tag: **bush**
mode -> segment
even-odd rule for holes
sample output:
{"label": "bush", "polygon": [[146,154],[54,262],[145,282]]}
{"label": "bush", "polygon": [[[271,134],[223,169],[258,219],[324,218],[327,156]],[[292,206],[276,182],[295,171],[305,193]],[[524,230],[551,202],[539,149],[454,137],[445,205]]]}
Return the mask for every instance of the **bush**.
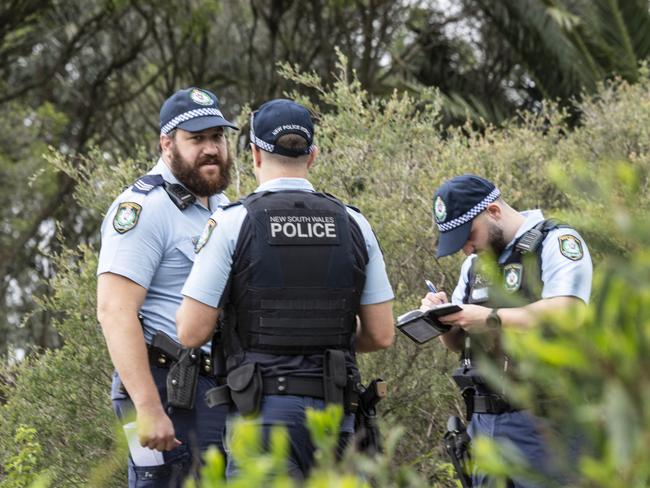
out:
{"label": "bush", "polygon": [[[613,83],[602,87],[595,98],[584,101],[579,108],[584,114],[582,126],[570,132],[561,113],[551,103],[534,115],[524,115],[499,129],[489,127],[478,133],[471,127],[441,130],[437,93],[429,92],[416,99],[398,92],[386,99],[371,99],[354,78],[347,78],[344,58],[334,85],[323,88],[317,78],[284,65],[284,75],[320,94],[317,101],[302,100],[318,113],[317,142],[322,150],[311,176],[315,186],[361,208],[380,240],[396,297],[394,308],[397,313],[416,307],[425,291],[424,277],[450,293],[457,282],[460,258],[435,259],[431,214],[431,196],[436,186],[449,177],[471,171],[493,180],[516,209],[543,207],[547,216],[559,216],[576,225],[586,239],[601,275],[595,284],[595,300],[585,327],[555,334],[566,339],[554,361],[570,349],[592,348],[586,359],[599,361],[588,382],[592,404],[581,403],[569,410],[572,419],[590,418],[610,456],[586,464],[585,472],[594,483],[640,482],[643,449],[648,443],[647,384],[633,382],[633,373],[643,372],[647,356],[647,274],[636,274],[647,266],[648,174],[650,151],[650,84],[646,70],[639,85]],[[34,466],[35,473],[47,468],[55,486],[85,486],[94,466],[113,452],[113,419],[109,404],[110,362],[95,319],[96,244],[68,250],[56,258],[57,276],[50,284],[55,296],[39,305],[58,316],[57,329],[65,339],[64,347],[25,361],[0,375],[11,379],[0,393],[7,403],[0,407],[0,462],[5,472],[13,451],[13,435],[20,424],[32,426],[43,453]],[[440,440],[449,414],[462,412],[462,403],[448,375],[457,360],[437,343],[418,348],[400,336],[393,347],[383,352],[358,357],[365,379],[381,375],[390,385],[390,397],[379,406],[385,425],[404,425],[405,433],[392,450],[391,467],[410,465],[431,484],[450,487],[449,466],[442,454]],[[73,165],[60,155],[51,155],[51,161],[78,181],[76,199],[98,222],[119,188],[144,171],[146,158],[113,162],[97,151]],[[521,336],[523,352],[537,345],[539,370],[573,388],[584,378],[563,363],[553,364],[542,354],[549,346],[540,335]],[[232,200],[255,188],[248,150],[233,137],[231,146],[236,154],[235,180],[228,193]],[[632,412],[639,419],[633,449],[620,440]],[[105,473],[102,486],[123,486],[123,467],[112,478]],[[609,423],[601,416],[605,410],[612,416]],[[630,454],[632,466],[621,461]],[[246,111],[239,118],[243,126],[247,118]]]}
{"label": "bush", "polygon": [[[402,435],[399,431],[392,431],[388,437],[387,450],[384,454],[371,457],[356,454],[349,450],[340,462],[336,463],[336,449],[338,442],[338,430],[343,414],[341,406],[330,406],[322,411],[307,409],[306,414],[306,423],[316,450],[315,455],[316,466],[301,486],[308,488],[325,488],[330,487],[353,488],[387,487],[422,488],[429,485],[414,472],[413,468],[403,467],[396,469],[392,460],[397,439]],[[291,488],[299,486],[287,473],[287,455],[289,447],[288,433],[281,427],[275,427],[271,432],[268,451],[262,449],[260,423],[240,418],[233,426],[233,442],[231,448],[233,459],[237,462],[238,472],[236,477],[226,482],[223,478],[225,463],[222,455],[214,448],[206,456],[206,463],[201,472],[201,478],[198,483],[188,479],[184,488],[208,488],[265,486]]]}

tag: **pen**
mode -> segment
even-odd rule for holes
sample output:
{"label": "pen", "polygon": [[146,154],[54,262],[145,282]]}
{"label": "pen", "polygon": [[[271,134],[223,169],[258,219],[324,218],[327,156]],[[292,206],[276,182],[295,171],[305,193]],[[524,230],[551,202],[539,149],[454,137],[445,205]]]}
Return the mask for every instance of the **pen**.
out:
{"label": "pen", "polygon": [[430,292],[435,293],[437,293],[438,292],[436,288],[430,280],[426,279],[424,280],[426,284],[426,285]]}

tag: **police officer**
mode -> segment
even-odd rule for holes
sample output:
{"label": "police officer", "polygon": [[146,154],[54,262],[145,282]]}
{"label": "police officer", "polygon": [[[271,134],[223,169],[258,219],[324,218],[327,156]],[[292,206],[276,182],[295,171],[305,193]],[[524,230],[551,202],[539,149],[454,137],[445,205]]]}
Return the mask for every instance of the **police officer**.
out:
{"label": "police officer", "polygon": [[175,313],[181,301],[181,288],[190,271],[195,254],[195,243],[211,213],[220,205],[229,202],[222,192],[229,183],[231,161],[224,132],[227,127],[236,129],[235,125],[225,119],[219,108],[217,97],[211,92],[198,88],[188,88],[175,93],[162,105],[160,113],[160,159],[148,174],[140,178],[117,198],[108,210],[101,228],[102,239],[98,270],[98,316],[115,369],[112,393],[114,408],[121,419],[130,410],[135,408],[140,445],[164,452],[155,460],[134,459],[133,449],[129,461],[129,487],[164,487],[179,486],[193,464],[198,463],[197,454],[213,444],[221,448],[226,409],[209,410],[203,399],[205,391],[216,386],[209,345],[193,353],[201,362],[197,379],[196,398],[192,408],[172,408],[167,401],[167,375],[182,352],[176,336]]}
{"label": "police officer", "polygon": [[[500,440],[506,439],[516,446],[532,468],[551,483],[562,484],[562,477],[540,432],[541,420],[508,403],[506,398],[489,389],[471,363],[479,353],[485,354],[507,371],[508,361],[498,344],[498,333],[503,328],[524,330],[535,326],[536,320],[542,314],[588,303],[591,289],[592,273],[591,259],[585,242],[573,228],[544,218],[540,210],[518,212],[501,199],[500,190],[492,183],[475,175],[463,175],[448,180],[435,193],[433,205],[434,217],[439,230],[437,257],[450,255],[462,250],[467,257],[462,266],[459,280],[450,301],[462,305],[463,311],[439,319],[453,328],[440,338],[448,348],[461,353],[463,366],[453,374],[461,387],[471,420],[468,430],[470,436],[484,435]],[[445,292],[428,293],[422,301],[423,310],[448,301]],[[480,272],[487,259],[494,259],[501,274],[498,282],[492,282],[488,274]],[[549,486],[537,484],[529,479],[514,479],[514,487]],[[484,486],[487,482],[485,475],[473,474],[473,486]]]}
{"label": "police officer", "polygon": [[[368,223],[358,210],[344,205],[332,196],[317,192],[306,178],[318,152],[313,142],[314,126],[308,110],[291,100],[277,99],[264,103],[251,117],[251,145],[255,174],[260,187],[239,202],[217,210],[209,222],[191,273],[183,290],[184,299],[177,315],[177,326],[182,343],[195,348],[209,338],[219,315],[225,313],[225,354],[228,372],[226,393],[218,389],[213,397],[214,404],[231,400],[242,414],[259,413],[265,433],[274,424],[288,427],[291,445],[289,472],[298,479],[304,477],[312,464],[313,448],[304,424],[306,407],[322,409],[327,402],[344,405],[346,414],[341,426],[342,438],[346,439],[353,431],[354,388],[358,378],[354,352],[368,352],[389,347],[393,343],[392,293],[379,245]],[[229,458],[227,475],[232,477],[235,467]]]}

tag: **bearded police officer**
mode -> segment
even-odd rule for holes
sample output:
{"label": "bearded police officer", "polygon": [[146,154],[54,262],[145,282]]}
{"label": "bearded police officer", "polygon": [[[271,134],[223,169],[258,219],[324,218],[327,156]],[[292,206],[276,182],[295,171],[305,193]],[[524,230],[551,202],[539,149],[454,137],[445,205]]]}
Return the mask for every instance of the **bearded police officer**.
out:
{"label": "bearded police officer", "polygon": [[140,178],[113,202],[102,224],[102,241],[98,269],[98,316],[115,369],[112,397],[115,410],[122,419],[134,406],[137,417],[137,432],[141,445],[163,452],[144,460],[135,440],[129,461],[129,487],[163,487],[180,486],[182,480],[199,461],[195,456],[211,445],[221,446],[226,413],[226,408],[209,410],[204,400],[205,392],[216,385],[209,345],[191,352],[189,375],[193,377],[195,390],[181,391],[172,399],[174,380],[167,377],[183,354],[176,337],[175,314],[181,300],[181,288],[190,271],[195,254],[194,247],[205,224],[218,205],[229,202],[222,192],[229,182],[231,162],[224,131],[228,127],[237,128],[221,114],[216,96],[208,90],[189,88],[177,92],[164,103],[160,112],[160,159],[148,174]]}
{"label": "bearded police officer", "polygon": [[[228,372],[227,385],[210,393],[212,403],[231,403],[242,414],[259,414],[266,433],[271,425],[283,425],[288,428],[291,445],[289,469],[292,476],[302,479],[312,464],[313,448],[304,424],[306,407],[322,409],[326,403],[338,403],[344,407],[346,414],[340,429],[345,440],[353,431],[354,390],[359,381],[354,352],[367,352],[390,347],[394,338],[392,307],[393,293],[387,277],[381,251],[369,224],[356,208],[347,207],[330,195],[316,192],[306,177],[318,151],[313,144],[314,126],[308,110],[291,100],[277,99],[264,104],[251,117],[251,144],[255,175],[260,185],[256,191],[238,202],[217,210],[206,228],[194,266],[183,291],[184,299],[177,315],[178,334],[184,345],[195,347],[209,339],[218,316],[224,313],[225,354]],[[235,467],[229,458],[227,475],[232,476]]]}
{"label": "bearded police officer", "polygon": [[[573,228],[544,218],[540,210],[518,212],[501,199],[500,191],[494,184],[478,176],[462,175],[445,182],[436,192],[433,203],[435,220],[439,230],[437,257],[451,255],[462,249],[467,258],[461,268],[460,278],[452,296],[452,302],[462,306],[462,311],[439,319],[452,329],[441,337],[445,345],[452,350],[460,352],[463,366],[455,372],[454,378],[461,388],[471,420],[468,431],[471,437],[482,435],[509,441],[517,447],[530,466],[553,485],[562,483],[562,476],[554,465],[547,444],[543,441],[538,418],[509,404],[508,400],[488,387],[473,367],[472,361],[478,354],[485,353],[506,370],[508,366],[507,359],[498,345],[498,336],[500,328],[526,329],[534,326],[537,318],[544,313],[588,303],[592,278],[592,262],[585,242]],[[491,282],[487,274],[481,274],[482,264],[491,257],[502,274],[501,282]],[[421,303],[424,310],[448,300],[444,292],[428,293]],[[549,486],[536,484],[528,479],[512,479],[515,487]],[[484,475],[474,474],[474,486],[485,486],[487,481]]]}

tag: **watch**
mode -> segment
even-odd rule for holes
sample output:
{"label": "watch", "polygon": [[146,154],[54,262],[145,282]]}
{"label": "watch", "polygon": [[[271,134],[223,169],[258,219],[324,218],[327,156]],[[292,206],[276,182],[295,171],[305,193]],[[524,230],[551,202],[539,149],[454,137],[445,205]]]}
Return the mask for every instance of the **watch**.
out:
{"label": "watch", "polygon": [[486,324],[488,328],[493,329],[497,329],[501,328],[502,323],[501,319],[498,314],[498,309],[494,308],[490,312],[486,319]]}

